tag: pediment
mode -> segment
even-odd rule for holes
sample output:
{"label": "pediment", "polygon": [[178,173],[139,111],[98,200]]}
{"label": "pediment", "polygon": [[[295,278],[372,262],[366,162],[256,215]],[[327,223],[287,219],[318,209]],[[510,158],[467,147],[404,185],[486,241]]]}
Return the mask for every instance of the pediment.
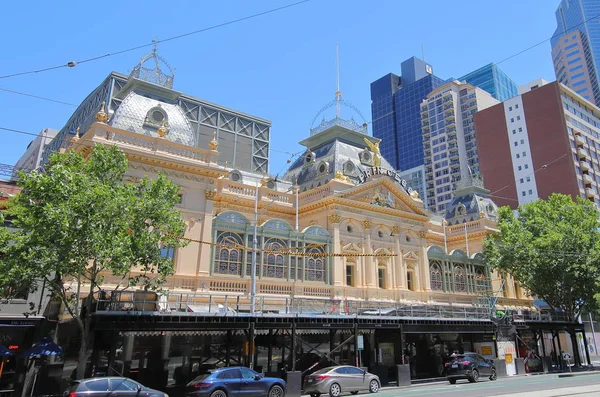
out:
{"label": "pediment", "polygon": [[403,255],[404,260],[409,261],[418,261],[419,259],[419,258],[414,252],[410,251]]}
{"label": "pediment", "polygon": [[370,205],[374,207],[395,209],[411,213],[416,213],[422,215],[426,215],[426,211],[416,202],[403,188],[399,186],[390,178],[386,176],[381,177],[358,186],[346,193],[341,197]]}
{"label": "pediment", "polygon": [[343,251],[360,252],[362,251],[360,247],[357,244],[353,243],[349,243],[346,245],[342,247]]}

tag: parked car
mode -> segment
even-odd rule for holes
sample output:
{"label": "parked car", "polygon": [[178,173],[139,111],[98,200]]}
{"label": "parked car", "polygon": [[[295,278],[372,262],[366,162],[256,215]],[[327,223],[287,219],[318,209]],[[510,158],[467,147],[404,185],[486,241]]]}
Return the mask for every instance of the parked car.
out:
{"label": "parked car", "polygon": [[311,397],[317,397],[324,393],[328,394],[332,397],[337,397],[344,392],[348,392],[355,394],[362,390],[367,390],[372,393],[378,392],[381,383],[377,375],[372,374],[356,367],[350,366],[335,366],[321,369],[307,376],[305,379],[303,387],[303,394],[310,394]]}
{"label": "parked car", "polygon": [[217,369],[209,370],[204,374],[197,377],[186,386],[186,397],[285,397],[286,385],[285,381],[279,378],[264,377],[260,374],[246,367],[228,367]]}
{"label": "parked car", "polygon": [[497,377],[496,368],[493,364],[493,361],[485,358],[478,354],[469,352],[470,353],[458,354],[452,355],[449,361],[445,363],[445,367],[448,380],[451,384],[455,384],[458,379],[467,379],[470,383],[478,382],[482,376],[487,377],[491,380],[496,380]]}
{"label": "parked car", "polygon": [[169,397],[166,393],[148,388],[137,382],[131,379],[122,377],[97,377],[72,381],[69,387],[65,393],[65,397],[103,397],[107,396],[116,397]]}

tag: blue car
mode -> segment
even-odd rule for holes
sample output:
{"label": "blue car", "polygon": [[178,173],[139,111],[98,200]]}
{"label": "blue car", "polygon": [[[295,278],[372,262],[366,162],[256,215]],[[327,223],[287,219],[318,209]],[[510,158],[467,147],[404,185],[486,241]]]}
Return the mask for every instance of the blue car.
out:
{"label": "blue car", "polygon": [[274,378],[262,377],[262,375],[252,370],[245,367],[228,367],[218,369],[210,370],[205,374],[201,375],[196,378],[186,386],[186,397],[285,397],[286,384],[285,381],[279,378]]}

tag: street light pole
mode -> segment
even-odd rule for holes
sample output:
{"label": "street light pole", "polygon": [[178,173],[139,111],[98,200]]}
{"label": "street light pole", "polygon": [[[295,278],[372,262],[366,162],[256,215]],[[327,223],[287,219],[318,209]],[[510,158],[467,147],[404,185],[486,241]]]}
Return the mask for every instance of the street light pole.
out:
{"label": "street light pole", "polygon": [[299,230],[299,211],[298,207],[299,199],[299,188],[296,183],[295,191],[296,195],[295,196],[295,229],[297,233]]}

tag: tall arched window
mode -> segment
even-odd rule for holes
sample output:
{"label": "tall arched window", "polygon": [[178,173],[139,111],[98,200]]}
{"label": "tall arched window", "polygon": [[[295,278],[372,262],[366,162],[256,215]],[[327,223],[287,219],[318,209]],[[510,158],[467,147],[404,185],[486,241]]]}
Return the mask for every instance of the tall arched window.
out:
{"label": "tall arched window", "polygon": [[228,232],[222,232],[218,234],[217,241],[217,248],[215,251],[215,259],[213,272],[218,274],[241,275],[242,265],[242,251],[240,247],[243,247],[243,239],[239,234]]}
{"label": "tall arched window", "polygon": [[475,268],[475,280],[476,290],[479,291],[483,291],[491,289],[488,285],[488,281],[485,276],[483,269],[479,268]]}
{"label": "tall arched window", "polygon": [[307,254],[306,260],[305,275],[305,280],[309,281],[313,281],[324,282],[326,277],[325,270],[325,261],[324,252],[322,248],[313,247],[306,250]]}
{"label": "tall arched window", "polygon": [[265,249],[263,257],[263,276],[277,278],[287,278],[287,255],[281,250],[287,249],[285,242],[279,239],[271,238],[266,241],[264,249]]}
{"label": "tall arched window", "polygon": [[443,290],[442,275],[441,269],[438,263],[439,262],[433,262],[430,268],[430,275],[431,289],[434,290]]}
{"label": "tall arched window", "polygon": [[454,270],[454,274],[455,290],[457,292],[466,292],[466,278],[464,268],[460,266],[456,266]]}

